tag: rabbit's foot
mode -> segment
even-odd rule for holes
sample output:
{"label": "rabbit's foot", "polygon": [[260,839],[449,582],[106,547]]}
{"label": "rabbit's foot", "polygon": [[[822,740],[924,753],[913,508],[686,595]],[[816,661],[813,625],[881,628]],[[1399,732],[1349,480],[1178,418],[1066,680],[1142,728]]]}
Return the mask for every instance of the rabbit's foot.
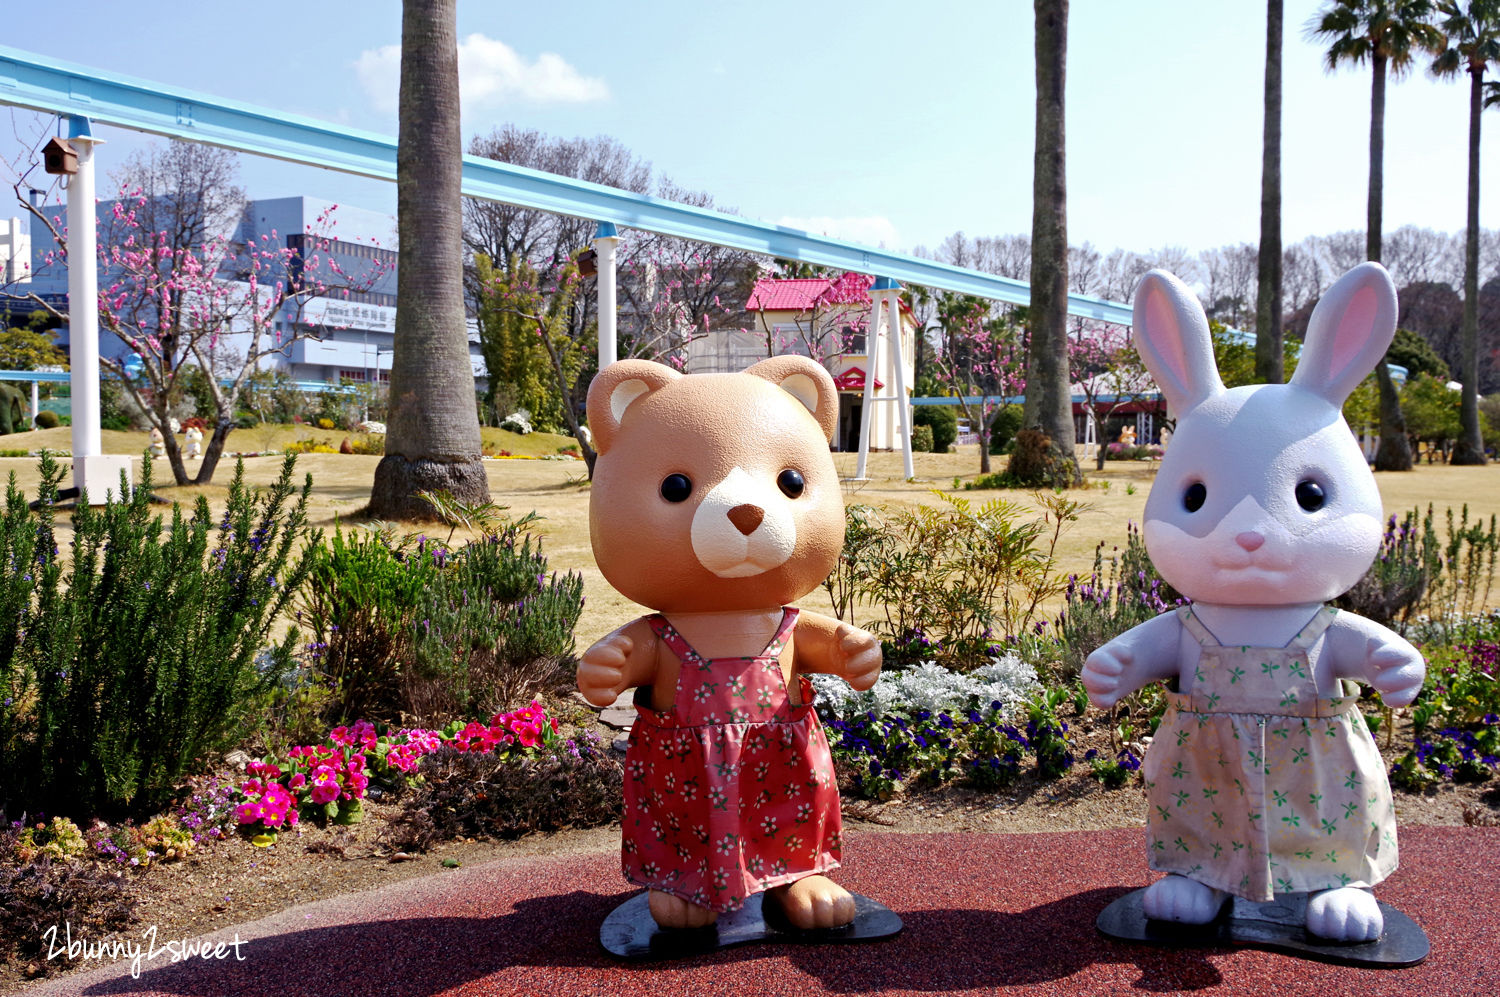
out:
{"label": "rabbit's foot", "polygon": [[775,887],[768,891],[765,900],[779,904],[786,918],[793,926],[804,930],[837,927],[850,923],[855,919],[856,909],[853,895],[823,875],[811,875],[787,885]]}
{"label": "rabbit's foot", "polygon": [[707,908],[699,906],[677,896],[656,890],[650,890],[648,898],[649,910],[653,919],[661,929],[690,929],[706,927],[716,921],[717,913]]}
{"label": "rabbit's foot", "polygon": [[1157,881],[1148,888],[1142,898],[1142,906],[1147,918],[1193,924],[1204,924],[1213,920],[1219,912],[1227,893],[1183,876],[1173,874]]}
{"label": "rabbit's foot", "polygon": [[1309,896],[1306,918],[1306,929],[1310,933],[1329,940],[1348,942],[1368,942],[1379,938],[1383,931],[1383,915],[1372,893],[1364,889],[1353,887],[1342,887],[1313,894]]}

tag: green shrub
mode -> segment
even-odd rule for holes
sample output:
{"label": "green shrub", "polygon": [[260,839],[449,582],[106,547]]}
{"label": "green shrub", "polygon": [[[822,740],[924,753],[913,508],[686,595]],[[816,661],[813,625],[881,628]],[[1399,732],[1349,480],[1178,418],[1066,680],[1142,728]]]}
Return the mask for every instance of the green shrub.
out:
{"label": "green shrub", "polygon": [[929,660],[962,670],[972,669],[994,657],[1007,637],[1027,631],[1044,601],[1062,589],[1052,572],[1056,545],[1065,525],[1077,519],[1080,504],[1053,494],[1043,496],[1043,517],[1023,520],[1021,506],[997,499],[975,508],[967,500],[938,493],[947,506],[883,511],[855,505],[846,514],[846,548],[826,585],[840,617],[852,619],[859,602],[881,615],[863,625],[883,638],[889,663],[896,666]]}
{"label": "green shrub", "polygon": [[1077,462],[1066,458],[1050,438],[1038,429],[1022,429],[1015,435],[1015,445],[1005,471],[1022,487],[1055,489],[1072,487],[1079,478]]}
{"label": "green shrub", "polygon": [[1407,512],[1398,525],[1394,516],[1388,521],[1377,558],[1355,587],[1335,601],[1336,605],[1408,633],[1422,620],[1423,640],[1443,642],[1479,639],[1484,635],[1472,633],[1472,623],[1484,621],[1478,610],[1489,604],[1500,546],[1500,534],[1496,518],[1470,520],[1466,505],[1456,515],[1452,508],[1445,510],[1445,527],[1440,534],[1432,504],[1418,523],[1418,510]]}
{"label": "green shrub", "polygon": [[39,429],[50,429],[57,428],[61,423],[61,418],[57,412],[45,409],[38,412],[35,418],[35,423]]}
{"label": "green shrub", "polygon": [[1405,624],[1425,596],[1432,579],[1441,569],[1440,545],[1432,526],[1431,510],[1419,530],[1416,510],[1407,513],[1399,525],[1393,514],[1388,521],[1377,558],[1355,586],[1334,601],[1337,606],[1385,625]]}
{"label": "green shrub", "polygon": [[6,797],[31,812],[74,813],[157,807],[173,795],[184,776],[251,729],[258,700],[291,666],[295,630],[278,646],[262,649],[291,592],[301,585],[306,572],[308,477],[299,495],[292,485],[294,458],[285,460],[278,481],[262,495],[246,487],[242,462],[236,466],[225,515],[216,523],[201,495],[190,516],[175,504],[168,526],[151,514],[150,459],[143,461],[142,482],[128,501],[95,508],[81,503],[73,516],[72,556],[66,579],[56,545],[53,504],[65,467],[43,454],[38,511],[34,518],[12,476],[0,525],[0,614],[20,626],[0,628],[0,757],[7,759]]}
{"label": "green shrub", "polygon": [[946,405],[922,405],[913,407],[913,425],[931,427],[931,444],[927,452],[947,453],[957,438],[957,427],[958,417],[954,407]]}
{"label": "green shrub", "polygon": [[455,551],[427,537],[400,539],[372,532],[363,537],[336,532],[328,547],[315,552],[301,609],[314,631],[314,669],[322,684],[335,691],[335,719],[400,720],[403,716],[429,721],[496,712],[560,681],[573,647],[572,632],[582,608],[582,579],[576,574],[549,577],[539,541],[526,530],[534,518],[527,516]]}
{"label": "green shrub", "polygon": [[1005,405],[992,419],[989,440],[989,452],[993,455],[1005,454],[1022,426],[1023,418],[1023,408],[1018,405]]}
{"label": "green shrub", "polygon": [[525,523],[508,525],[498,533],[465,545],[422,593],[413,616],[415,674],[408,686],[408,706],[413,714],[428,718],[492,713],[530,699],[536,691],[553,688],[572,678],[568,665],[573,649],[573,632],[583,605],[582,578],[575,573],[548,576],[540,541],[524,533]]}
{"label": "green shrub", "polygon": [[337,528],[329,544],[313,548],[299,614],[312,628],[315,642],[309,647],[314,672],[335,695],[331,719],[398,720],[403,707],[401,663],[409,659],[411,643],[410,619],[424,589],[433,584],[438,574],[441,547],[429,541],[398,542],[370,530],[346,534]]}
{"label": "green shrub", "polygon": [[1106,560],[1103,540],[1096,547],[1092,570],[1087,580],[1070,575],[1064,595],[1064,609],[1058,618],[1055,631],[1063,649],[1061,680],[1069,681],[1077,677],[1087,656],[1105,643],[1135,626],[1187,601],[1157,573],[1148,555],[1138,527],[1128,522],[1126,543],[1123,551],[1116,547]]}
{"label": "green shrub", "polygon": [[934,452],[933,431],[931,425],[916,425],[912,431],[911,444],[912,452]]}

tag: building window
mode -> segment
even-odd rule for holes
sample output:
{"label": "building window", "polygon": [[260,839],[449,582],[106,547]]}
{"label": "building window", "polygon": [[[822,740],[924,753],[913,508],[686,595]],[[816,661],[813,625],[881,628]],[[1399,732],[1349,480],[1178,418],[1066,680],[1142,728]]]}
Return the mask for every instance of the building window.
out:
{"label": "building window", "polygon": [[345,380],[359,382],[363,382],[367,380],[367,371],[360,369],[340,369],[339,374],[340,381]]}

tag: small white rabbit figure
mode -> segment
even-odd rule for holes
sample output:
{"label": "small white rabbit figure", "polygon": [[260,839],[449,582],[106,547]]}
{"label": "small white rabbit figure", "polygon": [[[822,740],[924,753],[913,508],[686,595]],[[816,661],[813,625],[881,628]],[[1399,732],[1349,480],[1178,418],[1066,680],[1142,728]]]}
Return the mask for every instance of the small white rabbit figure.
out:
{"label": "small white rabbit figure", "polygon": [[1206,318],[1194,294],[1172,275],[1156,270],[1143,277],[1135,294],[1133,338],[1178,420],[1145,508],[1144,539],[1156,569],[1192,603],[1139,625],[1096,650],[1085,662],[1083,680],[1093,704],[1105,709],[1152,680],[1167,681],[1170,705],[1142,766],[1148,793],[1148,849],[1151,868],[1171,873],[1148,888],[1142,903],[1147,917],[1198,924],[1214,920],[1228,894],[1266,902],[1276,894],[1308,892],[1306,930],[1330,941],[1370,941],[1383,933],[1383,917],[1370,889],[1397,867],[1394,812],[1384,764],[1356,705],[1355,681],[1372,684],[1390,706],[1410,703],[1422,687],[1426,665],[1414,646],[1382,625],[1326,605],[1358,581],[1379,551],[1383,509],[1373,476],[1341,412],[1342,402],[1382,357],[1394,334],[1397,295],[1385,269],[1369,262],[1348,272],[1322,297],[1311,318],[1300,363],[1288,384],[1224,388],[1217,373]]}

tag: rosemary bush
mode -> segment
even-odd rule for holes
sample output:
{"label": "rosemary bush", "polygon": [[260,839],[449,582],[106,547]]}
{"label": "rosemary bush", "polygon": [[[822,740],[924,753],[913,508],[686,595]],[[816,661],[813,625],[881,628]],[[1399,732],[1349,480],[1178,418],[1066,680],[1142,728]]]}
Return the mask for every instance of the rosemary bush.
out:
{"label": "rosemary bush", "polygon": [[83,498],[74,514],[70,564],[58,557],[53,504],[65,469],[44,453],[37,514],[32,516],[12,477],[0,523],[0,610],[11,625],[0,628],[0,745],[8,766],[1,797],[16,809],[87,813],[157,807],[170,798],[184,776],[214,752],[231,746],[253,727],[256,702],[289,670],[297,633],[263,652],[272,625],[305,575],[306,507],[311,478],[297,492],[292,483],[295,458],[288,457],[275,484],[262,495],[247,488],[241,462],[230,485],[226,514],[216,523],[201,495],[188,515],[175,504],[168,524],[150,512],[151,460],[143,461],[142,481],[129,500],[92,509]]}
{"label": "rosemary bush", "polygon": [[535,692],[568,679],[567,663],[574,649],[573,632],[583,605],[582,578],[575,573],[548,576],[540,541],[523,532],[531,517],[459,549],[431,586],[422,591],[413,618],[415,676],[408,684],[408,700],[414,714],[428,718],[492,713],[529,698]]}
{"label": "rosemary bush", "polygon": [[301,607],[316,636],[310,656],[321,680],[335,689],[333,712],[326,720],[436,721],[497,711],[527,699],[559,678],[573,650],[573,631],[582,607],[582,579],[577,574],[549,575],[539,542],[527,529],[536,517],[529,515],[513,523],[491,525],[491,532],[454,550],[426,536],[397,538],[389,531],[369,531],[364,536],[337,531],[328,547],[316,553]]}
{"label": "rosemary bush", "polygon": [[308,653],[315,671],[334,690],[330,719],[399,719],[402,702],[402,662],[410,658],[412,612],[424,590],[434,584],[448,552],[441,546],[423,537],[401,542],[381,532],[359,531],[348,534],[337,528],[329,544],[314,548],[299,615],[310,623],[315,639]]}

